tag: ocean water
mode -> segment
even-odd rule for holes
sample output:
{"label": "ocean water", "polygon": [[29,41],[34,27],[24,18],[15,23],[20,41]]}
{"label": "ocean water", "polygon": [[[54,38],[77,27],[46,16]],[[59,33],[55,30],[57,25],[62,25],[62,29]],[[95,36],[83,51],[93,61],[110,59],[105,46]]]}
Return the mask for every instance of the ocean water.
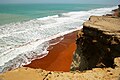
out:
{"label": "ocean water", "polygon": [[47,17],[48,16],[57,15],[63,13],[74,11],[86,11],[92,9],[104,7],[109,7],[112,5],[99,5],[93,4],[95,5],[91,4],[0,4],[0,25],[1,25],[13,22],[26,21],[37,18]]}
{"label": "ocean water", "polygon": [[113,13],[110,11],[118,7],[116,6],[110,5],[106,5],[78,4],[0,4],[0,72],[3,72],[20,67],[23,65],[30,63],[33,59],[38,58],[38,55],[40,59],[48,54],[47,48],[51,45],[57,44],[60,41],[65,37],[62,37],[58,42],[51,44],[49,44],[49,40],[59,37],[71,32],[81,29],[82,27],[83,22],[84,22],[92,15],[100,16],[109,13]]}

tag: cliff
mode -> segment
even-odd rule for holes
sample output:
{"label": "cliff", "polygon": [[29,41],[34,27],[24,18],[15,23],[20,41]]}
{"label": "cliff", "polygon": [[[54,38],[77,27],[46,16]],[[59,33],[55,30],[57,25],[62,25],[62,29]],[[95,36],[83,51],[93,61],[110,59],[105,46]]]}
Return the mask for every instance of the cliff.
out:
{"label": "cliff", "polygon": [[115,67],[114,62],[114,58],[119,57],[120,55],[120,18],[115,18],[104,16],[91,16],[90,19],[83,24],[83,30],[79,32],[81,34],[78,34],[78,38],[76,44],[77,42],[77,48],[75,56],[74,54],[74,59],[72,65],[72,70],[76,70],[77,69],[81,71],[94,68],[97,67],[110,67],[114,68]]}

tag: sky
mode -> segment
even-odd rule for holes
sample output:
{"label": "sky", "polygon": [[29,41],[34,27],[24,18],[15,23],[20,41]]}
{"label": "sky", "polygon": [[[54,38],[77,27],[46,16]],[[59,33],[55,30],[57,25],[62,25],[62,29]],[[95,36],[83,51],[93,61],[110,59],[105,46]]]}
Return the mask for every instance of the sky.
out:
{"label": "sky", "polygon": [[63,3],[68,4],[66,3],[70,4],[72,3],[83,4],[110,4],[115,5],[113,4],[117,5],[120,4],[120,0],[0,0],[1,5],[3,2],[4,4],[7,3]]}

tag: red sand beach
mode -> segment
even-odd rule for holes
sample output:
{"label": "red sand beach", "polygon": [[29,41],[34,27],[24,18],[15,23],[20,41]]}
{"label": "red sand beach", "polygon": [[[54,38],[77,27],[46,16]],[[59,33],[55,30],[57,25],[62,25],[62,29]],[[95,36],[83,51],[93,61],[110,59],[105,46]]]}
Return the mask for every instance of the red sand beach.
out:
{"label": "red sand beach", "polygon": [[[50,46],[48,49],[49,52],[48,55],[43,58],[34,60],[29,64],[24,66],[24,67],[39,68],[46,70],[53,71],[68,71],[70,70],[70,66],[72,61],[73,54],[76,48],[75,39],[76,41],[76,36],[77,30],[76,32],[70,33],[64,36],[64,39],[59,43],[55,45]],[[50,44],[52,41],[52,43],[57,41],[59,38],[57,38],[52,40],[51,39]]]}

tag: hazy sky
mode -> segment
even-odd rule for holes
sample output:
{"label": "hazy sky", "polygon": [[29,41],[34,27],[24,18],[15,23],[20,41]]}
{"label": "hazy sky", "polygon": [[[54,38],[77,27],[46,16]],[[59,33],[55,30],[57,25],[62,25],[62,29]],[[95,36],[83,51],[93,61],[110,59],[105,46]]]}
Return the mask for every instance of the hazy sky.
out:
{"label": "hazy sky", "polygon": [[80,4],[84,3],[89,4],[87,3],[94,4],[120,4],[120,0],[0,0],[0,3],[79,3],[77,4],[82,3]]}

